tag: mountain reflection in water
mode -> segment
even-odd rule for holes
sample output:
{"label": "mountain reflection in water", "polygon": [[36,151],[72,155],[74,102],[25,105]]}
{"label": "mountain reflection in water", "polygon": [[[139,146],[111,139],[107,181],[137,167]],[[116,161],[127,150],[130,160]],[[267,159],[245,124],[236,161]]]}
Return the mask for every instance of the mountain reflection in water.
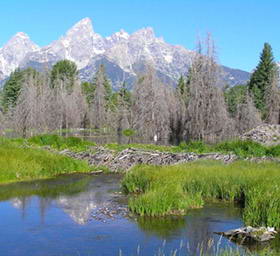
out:
{"label": "mountain reflection in water", "polygon": [[[206,205],[203,209],[191,210],[187,216],[179,217],[153,218],[145,218],[133,216],[127,217],[120,215],[116,208],[125,208],[127,203],[126,196],[119,196],[121,175],[105,174],[96,176],[76,174],[77,175],[61,176],[50,180],[27,182],[0,186],[0,234],[1,240],[0,255],[16,256],[21,255],[37,256],[72,255],[101,255],[112,256],[119,255],[119,250],[122,249],[122,255],[135,255],[140,246],[141,255],[155,255],[161,246],[168,256],[172,250],[181,248],[180,255],[198,255],[198,248],[205,247],[210,240],[216,245],[220,243],[221,247],[237,247],[227,240],[212,233],[215,231],[224,231],[242,226],[240,209],[222,203],[218,203]],[[106,214],[99,219],[93,217],[98,215],[100,209],[113,209],[115,215]]]}

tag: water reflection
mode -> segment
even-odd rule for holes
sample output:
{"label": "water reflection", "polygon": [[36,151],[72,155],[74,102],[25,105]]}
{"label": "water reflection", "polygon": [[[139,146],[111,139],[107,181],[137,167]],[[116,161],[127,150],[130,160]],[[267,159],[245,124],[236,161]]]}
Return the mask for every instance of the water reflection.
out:
{"label": "water reflection", "polygon": [[[216,203],[207,204],[203,209],[193,210],[185,217],[152,218],[129,218],[121,216],[120,218],[104,222],[92,218],[94,212],[101,208],[108,207],[115,207],[115,203],[122,205],[126,203],[126,199],[116,200],[116,193],[119,189],[120,176],[110,175],[91,176],[87,175],[70,175],[42,181],[29,182],[0,186],[0,234],[1,240],[0,255],[16,256],[21,255],[37,256],[64,255],[118,255],[121,248],[123,255],[135,255],[137,248],[141,247],[141,255],[155,255],[159,247],[165,241],[164,250],[168,256],[170,251],[181,247],[181,255],[197,255],[202,248],[207,249],[209,241],[214,243],[214,248],[219,242],[221,247],[236,246],[225,239],[213,234],[214,231],[224,231],[242,226],[240,210],[232,205],[228,205]],[[18,246],[13,246],[16,241]]]}
{"label": "water reflection", "polygon": [[85,225],[89,220],[92,212],[95,209],[109,205],[111,197],[108,192],[109,188],[112,191],[119,189],[119,183],[120,177],[115,175],[100,176],[95,179],[89,175],[82,175],[73,175],[61,176],[54,179],[42,180],[31,182],[26,182],[16,183],[4,186],[0,186],[0,200],[6,200],[12,198],[10,201],[13,206],[20,211],[23,218],[26,216],[28,207],[32,201],[32,196],[38,196],[38,207],[42,221],[43,220],[47,210],[54,204],[65,212],[72,220],[81,225]]}

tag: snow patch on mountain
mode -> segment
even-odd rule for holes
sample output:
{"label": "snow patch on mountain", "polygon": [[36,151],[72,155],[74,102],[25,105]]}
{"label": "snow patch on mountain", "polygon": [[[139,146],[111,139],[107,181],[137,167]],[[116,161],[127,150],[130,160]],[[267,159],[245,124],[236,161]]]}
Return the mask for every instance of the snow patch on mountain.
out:
{"label": "snow patch on mountain", "polygon": [[[40,47],[31,41],[28,35],[22,32],[19,32],[13,36],[7,43],[4,47],[0,48],[0,78],[1,80],[10,75],[10,73],[14,71],[18,66],[19,68],[19,63],[23,60],[28,53],[33,52],[39,51]],[[2,73],[2,78],[1,76]]]}
{"label": "snow patch on mountain", "polygon": [[[94,31],[92,23],[89,18],[84,18],[67,31],[64,36],[44,47],[40,48],[30,40],[27,34],[21,32],[15,35],[0,51],[0,80],[7,78],[14,69],[18,67],[23,67],[32,66],[36,68],[44,66],[48,67],[60,60],[65,59],[71,60],[77,64],[82,79],[90,80],[92,73],[88,71],[95,63],[99,63],[101,59],[105,61],[111,70],[117,70],[117,77],[121,77],[119,74],[121,69],[123,72],[123,77],[135,77],[137,73],[141,72],[142,66],[148,63],[154,66],[158,73],[161,74],[165,81],[173,81],[174,84],[180,76],[186,74],[194,52],[186,49],[184,47],[171,45],[165,42],[163,38],[157,37],[151,27],[144,28],[130,34],[123,30],[123,29],[108,37],[104,38]],[[234,74],[238,74],[239,79],[238,82],[244,78],[246,81],[246,72],[239,71],[232,74],[231,69],[227,68],[227,78],[232,84],[236,83]]]}

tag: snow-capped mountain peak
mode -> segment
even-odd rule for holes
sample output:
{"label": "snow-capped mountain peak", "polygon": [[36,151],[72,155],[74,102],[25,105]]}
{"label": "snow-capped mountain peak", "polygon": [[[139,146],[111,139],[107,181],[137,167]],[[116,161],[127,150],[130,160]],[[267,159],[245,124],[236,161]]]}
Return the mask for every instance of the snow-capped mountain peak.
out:
{"label": "snow-capped mountain peak", "polygon": [[86,34],[87,32],[88,36],[91,36],[94,32],[92,22],[89,18],[84,18],[78,22],[71,28],[67,31],[66,36],[69,37],[79,34]]}
{"label": "snow-capped mountain peak", "polygon": [[156,37],[153,29],[154,28],[149,27],[143,28],[139,30],[132,34],[133,37],[137,37],[148,41],[152,41],[157,38]]}
{"label": "snow-capped mountain peak", "polygon": [[5,44],[1,50],[4,51],[9,49],[14,51],[21,50],[30,50],[34,51],[39,49],[39,45],[38,47],[34,42],[33,43],[27,34],[23,32],[18,32]]}
{"label": "snow-capped mountain peak", "polygon": [[19,32],[15,34],[12,38],[13,39],[18,38],[22,38],[20,39],[26,40],[30,39],[28,35],[26,33],[22,32]]}
{"label": "snow-capped mountain peak", "polygon": [[[143,28],[131,34],[128,33],[122,29],[110,36],[105,38],[95,32],[90,18],[84,18],[75,24],[59,39],[42,48],[39,47],[31,41],[27,34],[20,32],[13,36],[0,51],[0,81],[8,77],[13,70],[18,67],[26,67],[30,66],[42,70],[62,59],[67,59],[75,62],[80,72],[81,79],[90,80],[97,65],[104,63],[108,65],[107,69],[109,77],[114,77],[120,79],[128,76],[131,82],[142,68],[144,63],[152,63],[157,71],[164,81],[175,85],[180,75],[186,75],[193,52],[181,46],[174,46],[167,43],[161,38],[156,37],[153,28],[149,27]],[[230,80],[231,84],[238,83],[242,83],[244,79]],[[241,71],[240,77],[248,77],[247,73]],[[117,84],[120,81],[112,81]]]}
{"label": "snow-capped mountain peak", "polygon": [[25,62],[25,63],[31,60],[33,61],[42,63],[47,59],[49,63],[53,64],[59,60],[63,59],[67,59],[72,61],[76,63],[79,69],[83,68],[88,64],[92,57],[96,55],[104,53],[105,49],[105,43],[103,38],[98,34],[94,32],[91,20],[89,18],[85,18],[78,22],[71,28],[67,31],[65,35],[58,40],[53,42],[49,45],[45,47],[39,52],[31,54]]}
{"label": "snow-capped mountain peak", "polygon": [[29,36],[23,32],[19,32],[13,36],[0,50],[0,80],[4,79],[6,77],[17,68],[26,55],[31,52],[39,51],[40,47],[30,40]]}

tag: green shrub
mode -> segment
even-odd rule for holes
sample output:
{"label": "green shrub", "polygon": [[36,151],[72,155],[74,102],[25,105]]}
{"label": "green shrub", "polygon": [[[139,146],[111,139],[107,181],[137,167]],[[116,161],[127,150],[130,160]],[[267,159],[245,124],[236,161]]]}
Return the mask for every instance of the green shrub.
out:
{"label": "green shrub", "polygon": [[123,135],[128,137],[133,136],[134,136],[136,132],[134,131],[136,130],[130,129],[126,129],[122,131],[122,133]]}
{"label": "green shrub", "polygon": [[256,142],[248,140],[246,141],[240,140],[236,140],[234,141],[230,141],[222,142],[214,146],[214,149],[219,152],[223,152],[227,153],[231,152],[241,157],[261,157],[266,155],[266,147]]}
{"label": "green shrub", "polygon": [[267,148],[266,151],[266,155],[269,156],[276,157],[280,157],[280,145],[275,145],[277,146],[272,146]]}
{"label": "green shrub", "polygon": [[187,143],[180,143],[179,146],[180,148],[188,151],[189,152],[202,153],[209,152],[210,150],[210,146],[206,145],[203,141],[191,141]]}

